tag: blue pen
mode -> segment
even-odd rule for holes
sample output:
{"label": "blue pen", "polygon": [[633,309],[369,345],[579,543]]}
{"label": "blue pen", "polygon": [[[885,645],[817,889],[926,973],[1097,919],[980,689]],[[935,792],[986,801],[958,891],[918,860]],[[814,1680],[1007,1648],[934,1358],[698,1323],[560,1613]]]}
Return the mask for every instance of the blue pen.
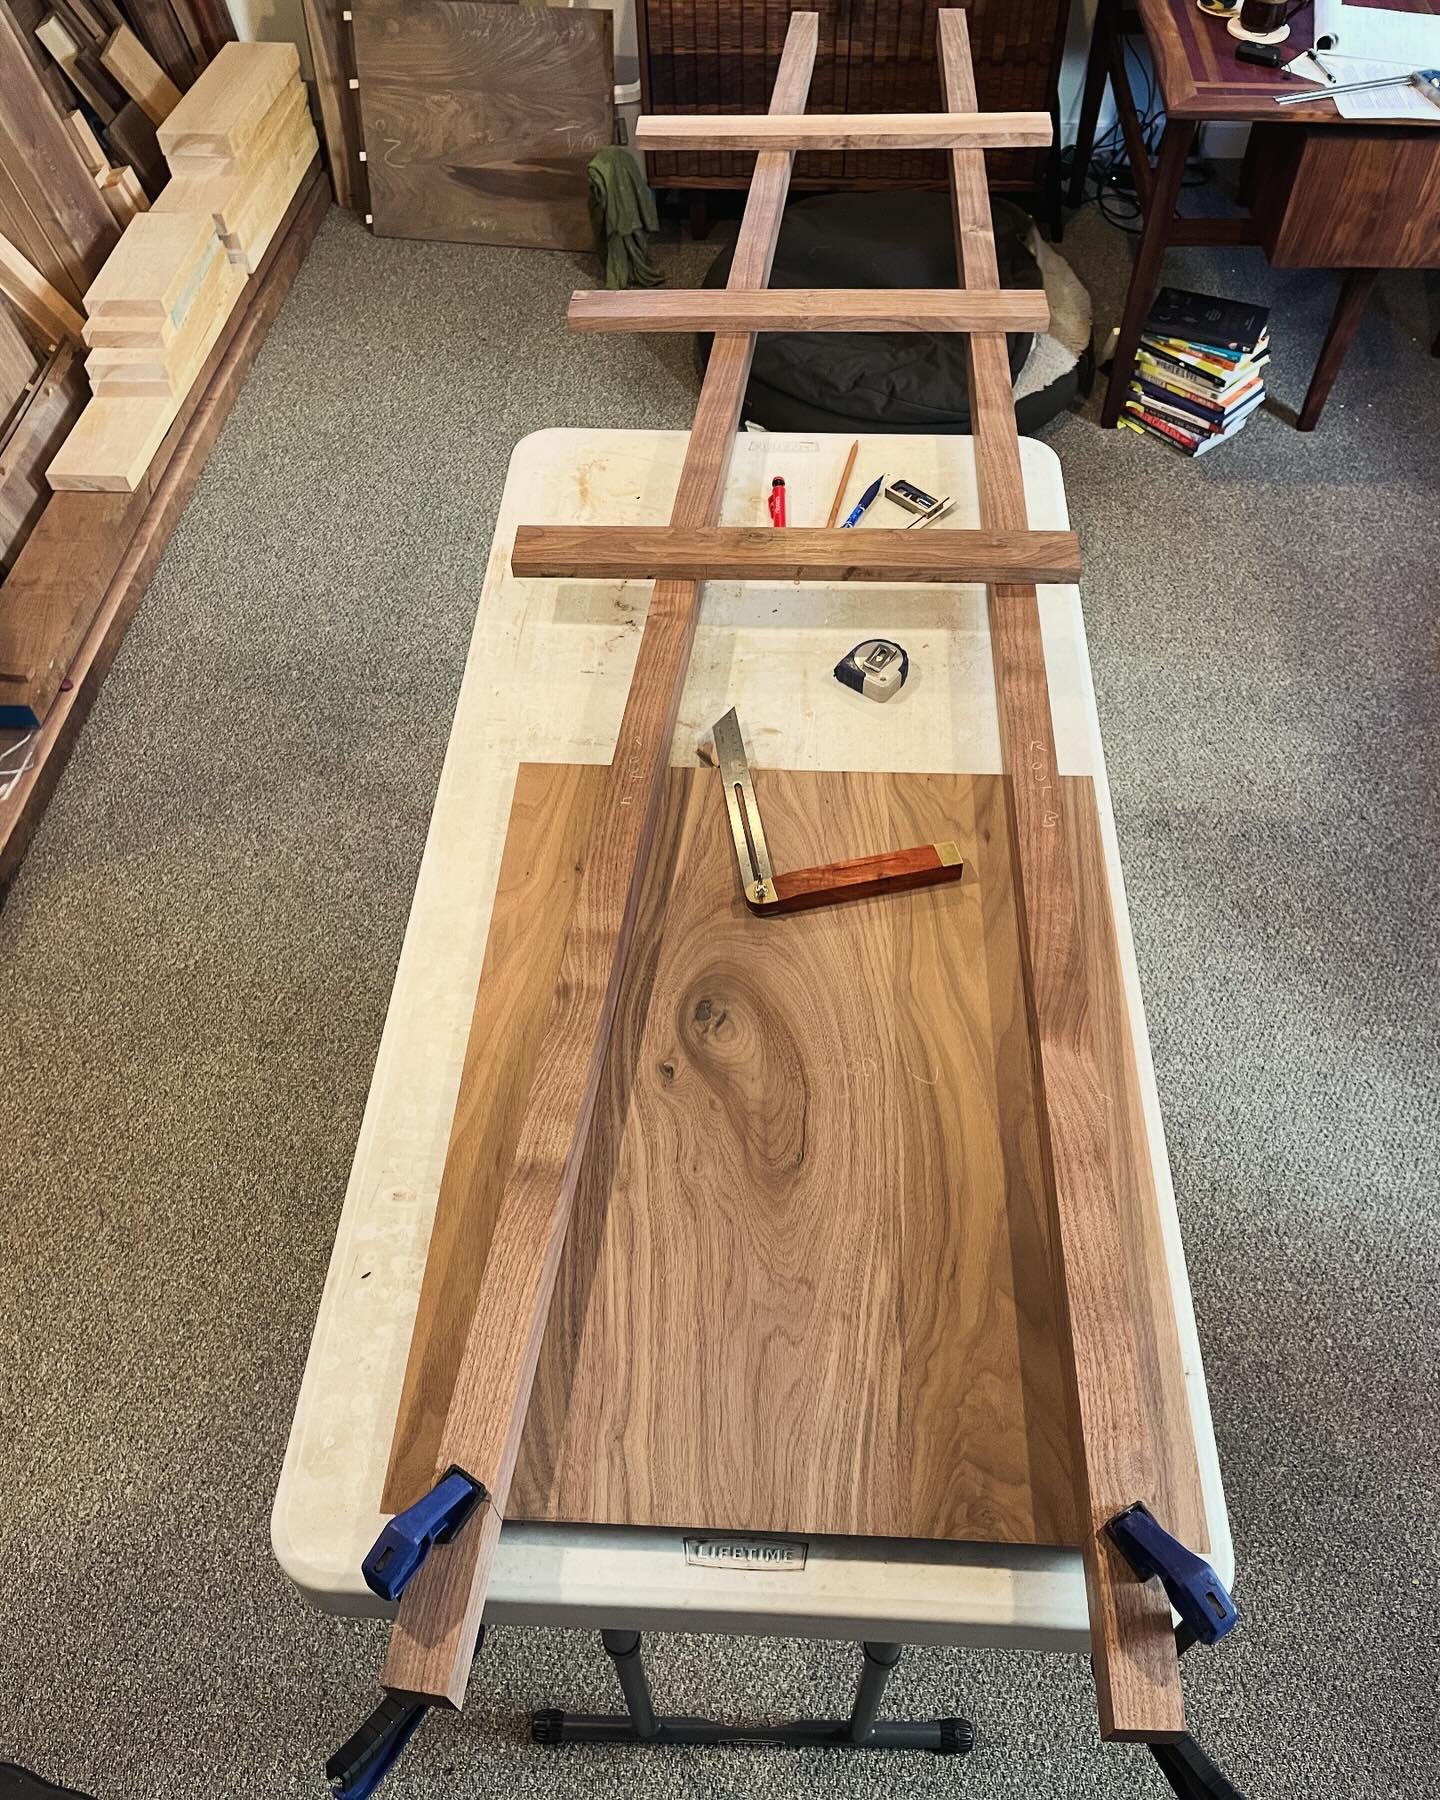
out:
{"label": "blue pen", "polygon": [[862,494],[859,500],[840,528],[847,529],[856,526],[860,520],[878,497],[887,479],[886,475],[882,473]]}

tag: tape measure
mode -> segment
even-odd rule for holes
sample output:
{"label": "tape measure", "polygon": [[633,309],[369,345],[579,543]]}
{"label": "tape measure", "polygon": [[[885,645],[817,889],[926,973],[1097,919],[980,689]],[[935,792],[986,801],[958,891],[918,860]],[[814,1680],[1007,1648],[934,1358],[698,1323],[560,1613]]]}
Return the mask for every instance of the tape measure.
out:
{"label": "tape measure", "polygon": [[891,640],[876,638],[861,642],[836,664],[833,673],[839,682],[864,696],[880,702],[887,701],[902,688],[908,676],[909,656],[900,644]]}

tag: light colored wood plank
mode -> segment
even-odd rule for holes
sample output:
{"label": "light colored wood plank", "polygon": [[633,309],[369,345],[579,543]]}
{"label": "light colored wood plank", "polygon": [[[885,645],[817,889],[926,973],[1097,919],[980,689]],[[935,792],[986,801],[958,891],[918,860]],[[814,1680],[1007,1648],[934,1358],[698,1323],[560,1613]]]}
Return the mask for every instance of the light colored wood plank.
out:
{"label": "light colored wood plank", "polygon": [[84,323],[82,315],[65,299],[6,237],[0,235],[0,292],[53,344],[82,337]]}
{"label": "light colored wood plank", "polygon": [[971,112],[928,114],[811,114],[747,116],[728,114],[645,115],[636,122],[635,143],[641,150],[856,150],[1045,147],[1052,141],[1052,122],[1045,112]]}
{"label": "light colored wood plank", "polygon": [[[631,959],[544,1343],[509,1507],[512,1517],[988,1541],[1067,1542],[1073,1533],[1064,1390],[1041,1233],[1048,1205],[1037,1142],[1001,778],[996,777],[755,772],[760,804],[787,866],[944,835],[957,838],[968,872],[960,886],[832,907],[776,928],[743,906],[715,772],[671,769]],[[469,1054],[480,1182],[463,1207],[435,1218],[443,1249],[428,1260],[385,1504],[402,1505],[430,1485],[461,1323],[479,1284],[543,1023],[536,1002],[552,986],[576,890],[603,808],[607,771],[536,765],[520,770]],[[885,1004],[895,986],[914,996],[913,1008]],[[846,1194],[844,1232],[834,1230],[836,1193]]]}
{"label": "light colored wood plank", "polygon": [[118,223],[125,227],[139,213],[149,210],[149,201],[133,169],[126,167],[110,169],[97,184]]}
{"label": "light colored wood plank", "polygon": [[175,175],[155,203],[156,212],[208,213],[228,250],[239,252],[239,260],[251,270],[259,264],[274,229],[318,146],[303,87],[297,83],[281,92],[245,157],[215,173]]}
{"label": "light colored wood plank", "polygon": [[512,573],[527,578],[858,581],[865,582],[1074,582],[1080,575],[1079,539],[1071,532],[998,532],[946,529],[943,524],[923,529],[864,529],[711,527],[678,531],[668,527],[519,527],[511,557]]}
{"label": "light colored wood plank", "polygon": [[65,123],[86,165],[98,179],[109,172],[110,166],[108,154],[96,136],[83,112],[78,109],[65,114]]}
{"label": "light colored wood plank", "polygon": [[[459,1706],[467,1686],[498,1529],[492,1522],[505,1511],[548,1309],[578,1183],[663,795],[669,750],[698,618],[699,589],[691,582],[655,584],[610,773],[596,853],[584,868],[551,999],[482,1284],[469,1326],[442,1437],[441,1456],[475,1473],[493,1496],[481,1519],[429,1557],[401,1600],[382,1679],[386,1684]],[[751,335],[721,334],[714,341],[671,517],[677,527],[714,523],[739,420],[754,344]],[[730,276],[767,277],[788,187],[789,151],[780,152],[752,191]],[[792,15],[771,103],[780,111],[803,109],[818,40],[815,14]],[[472,1181],[462,1129],[444,1180]],[[461,1092],[457,1120],[478,1100]]]}
{"label": "light colored wood plank", "polygon": [[152,210],[133,219],[86,294],[85,303],[90,327],[103,320],[164,321],[180,325],[214,255],[223,254],[210,215]]}
{"label": "light colored wood plank", "polygon": [[46,471],[50,487],[57,492],[133,492],[142,482],[148,466],[175,417],[177,403],[173,397],[118,398],[107,396],[92,398]]}
{"label": "light colored wood plank", "polygon": [[48,351],[68,340],[78,338],[83,329],[84,317],[33,266],[7,238],[0,236],[0,291],[19,314],[29,322],[35,337]]}
{"label": "light colored wood plank", "polygon": [[97,342],[85,363],[94,393],[133,397],[137,394],[184,396],[206,358],[220,326],[237,304],[244,289],[245,273],[222,254],[211,257],[182,323],[162,341],[120,346]]}
{"label": "light colored wood plank", "polygon": [[55,13],[51,13],[35,27],[35,36],[50,54],[80,97],[89,105],[104,125],[114,118],[116,109],[102,88],[92,79],[81,58],[81,48],[65,23]]}
{"label": "light colored wood plank", "polygon": [[[1157,1289],[1165,1264],[1158,1257],[1137,1276],[1136,1244],[1154,1207],[1118,966],[1118,949],[1100,868],[1093,785],[1059,777],[1037,601],[1031,586],[998,584],[990,589],[989,618],[1004,766],[1007,770],[1031,1024],[1040,1076],[1042,1137],[1051,1174],[1058,1309],[1068,1332],[1072,1449],[1102,1733],[1109,1737],[1168,1738],[1183,1731],[1183,1702],[1169,1605],[1158,1583],[1138,1581],[1105,1535],[1107,1520],[1138,1499],[1150,1504],[1166,1527],[1202,1547],[1204,1526],[1192,1440],[1178,1447],[1178,1468],[1161,1454],[1168,1435],[1186,1431],[1183,1409],[1173,1421],[1158,1418],[1156,1398],[1179,1363],[1173,1311]],[[988,529],[1021,530],[1027,522],[1004,337],[980,334],[967,339],[981,521]],[[995,287],[997,278],[982,156],[970,148],[951,157],[958,258],[967,287]],[[964,14],[949,9],[940,14],[940,51],[946,104],[965,109],[976,101]]]}
{"label": "light colored wood plank", "polygon": [[244,155],[281,90],[299,79],[298,51],[293,42],[272,43],[226,43],[163,123],[157,127],[157,140],[176,173],[202,165],[206,159],[224,160]]}
{"label": "light colored wood plank", "polygon": [[181,99],[181,93],[129,26],[121,25],[108,38],[101,53],[101,63],[157,128],[169,117]]}
{"label": "light colored wood plank", "polygon": [[711,332],[719,330],[795,332],[903,332],[1044,331],[1049,325],[1049,307],[1043,289],[967,293],[961,290],[845,289],[770,289],[753,292],[660,290],[578,291],[572,295],[567,314],[568,327],[578,332]]}

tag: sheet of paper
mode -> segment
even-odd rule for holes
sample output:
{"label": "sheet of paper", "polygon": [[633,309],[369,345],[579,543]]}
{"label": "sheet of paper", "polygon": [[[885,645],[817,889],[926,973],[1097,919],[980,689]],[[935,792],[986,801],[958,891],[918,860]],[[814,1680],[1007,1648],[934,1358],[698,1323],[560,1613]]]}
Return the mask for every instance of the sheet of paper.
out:
{"label": "sheet of paper", "polygon": [[1344,56],[1330,51],[1320,51],[1318,64],[1314,52],[1303,53],[1286,66],[1288,75],[1318,86],[1314,99],[1325,99],[1324,87],[1332,84],[1324,71],[1329,71],[1335,85],[1395,76],[1402,78],[1394,85],[1332,97],[1340,116],[1353,120],[1417,120],[1440,125],[1440,108],[1407,82],[1415,65]]}
{"label": "sheet of paper", "polygon": [[1343,4],[1342,0],[1317,0],[1314,23],[1315,43],[1324,53],[1327,46],[1344,58],[1368,58],[1406,64],[1410,68],[1440,66],[1440,15],[1403,12],[1387,8]]}

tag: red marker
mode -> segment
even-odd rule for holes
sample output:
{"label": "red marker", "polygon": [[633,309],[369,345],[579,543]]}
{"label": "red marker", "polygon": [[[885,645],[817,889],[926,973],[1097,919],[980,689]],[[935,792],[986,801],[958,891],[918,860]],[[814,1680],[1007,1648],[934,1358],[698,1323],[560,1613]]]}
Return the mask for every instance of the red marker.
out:
{"label": "red marker", "polygon": [[768,501],[768,509],[773,525],[780,527],[786,526],[786,504],[785,483],[783,478],[776,477],[772,481],[772,486]]}

